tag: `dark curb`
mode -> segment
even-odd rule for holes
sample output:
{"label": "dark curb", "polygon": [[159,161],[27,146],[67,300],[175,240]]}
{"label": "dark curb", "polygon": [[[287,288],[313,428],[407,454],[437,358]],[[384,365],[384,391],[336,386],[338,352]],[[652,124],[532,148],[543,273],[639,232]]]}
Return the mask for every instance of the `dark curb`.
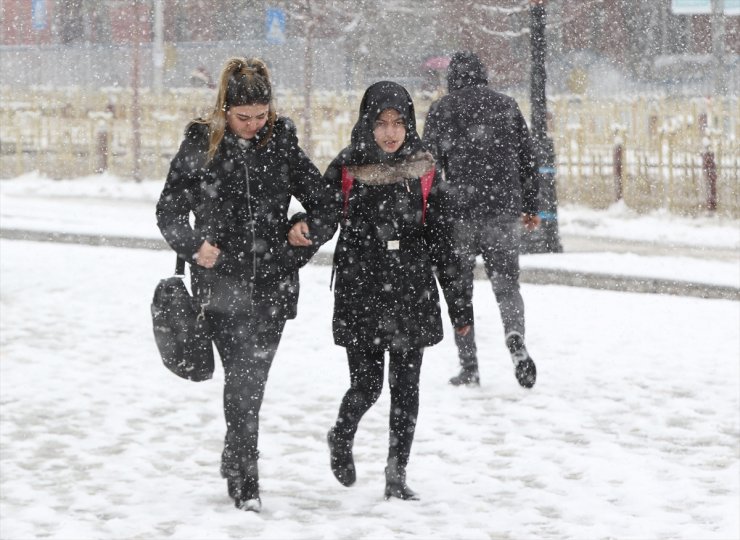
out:
{"label": "dark curb", "polygon": [[[569,286],[595,289],[637,293],[645,293],[740,301],[740,288],[711,284],[621,275],[539,268],[522,268],[520,279],[522,283]],[[96,246],[159,250],[170,249],[164,240],[144,238],[53,232],[18,229],[0,229],[0,238],[40,242],[69,243]],[[331,254],[320,252],[311,259],[314,264],[331,265]],[[479,264],[475,274],[476,279],[487,279],[483,269]]]}

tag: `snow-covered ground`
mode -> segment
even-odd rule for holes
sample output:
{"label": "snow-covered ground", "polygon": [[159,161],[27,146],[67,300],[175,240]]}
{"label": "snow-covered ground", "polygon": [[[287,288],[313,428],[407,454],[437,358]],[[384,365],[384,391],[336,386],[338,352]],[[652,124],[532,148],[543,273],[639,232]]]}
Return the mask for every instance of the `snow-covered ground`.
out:
{"label": "snow-covered ground", "polygon": [[[561,207],[559,214],[560,235],[565,239],[596,239],[602,241],[653,243],[662,248],[662,256],[652,256],[643,249],[639,254],[623,250],[613,251],[568,251],[558,254],[524,255],[521,260],[522,268],[559,268],[564,270],[635,276],[740,287],[740,221],[714,216],[682,218],[660,211],[642,216],[619,203],[605,211],[569,206]],[[108,174],[63,181],[56,181],[29,174],[18,178],[0,182],[0,227],[6,228],[149,238],[161,238],[154,219],[154,206],[163,186],[163,180],[151,180],[138,183],[120,180]],[[709,248],[704,256],[687,256],[684,247]],[[713,257],[711,249],[722,249],[726,255],[720,259]],[[323,249],[328,252],[334,249],[330,242]]]}
{"label": "snow-covered ground", "polygon": [[[218,470],[224,426],[221,407],[222,371],[203,384],[179,380],[161,365],[152,336],[148,306],[156,281],[172,272],[171,252],[0,240],[0,539],[244,538],[269,539],[437,538],[442,539],[740,539],[740,308],[736,301],[610,292],[559,286],[524,285],[529,346],[540,370],[538,383],[530,392],[517,386],[506,350],[493,294],[485,280],[475,283],[476,319],[483,385],[475,389],[458,389],[446,383],[457,367],[449,326],[444,342],[427,350],[422,371],[420,419],[409,468],[409,483],[423,498],[418,503],[382,500],[389,400],[387,390],[363,420],[354,446],[359,480],[351,489],[340,486],[331,475],[325,438],[349,379],[343,350],[331,342],[330,268],[312,264],[303,269],[298,319],[289,322],[271,372],[261,417],[262,514],[242,513],[233,508]],[[1,227],[157,237],[152,210],[162,182],[129,183],[105,176],[57,183],[31,177],[0,182]],[[703,230],[730,249],[738,249],[737,223],[711,218],[695,221],[658,215],[641,218],[616,207],[606,220],[581,209],[561,210],[564,232],[585,216],[617,234],[647,219],[643,240],[655,235],[676,243],[700,242]],[[706,261],[708,273],[721,272],[726,261]],[[662,257],[680,277],[684,269],[670,257]]]}

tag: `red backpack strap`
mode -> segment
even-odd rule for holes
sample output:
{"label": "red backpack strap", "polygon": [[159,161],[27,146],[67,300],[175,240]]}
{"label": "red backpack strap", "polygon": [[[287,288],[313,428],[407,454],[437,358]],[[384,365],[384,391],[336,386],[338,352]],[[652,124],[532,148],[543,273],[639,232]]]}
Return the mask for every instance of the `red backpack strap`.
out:
{"label": "red backpack strap", "polygon": [[351,190],[353,184],[354,178],[348,171],[347,167],[343,165],[342,170],[342,183],[343,205],[343,216],[345,220],[348,215],[349,198],[349,194]]}
{"label": "red backpack strap", "polygon": [[424,223],[426,211],[427,203],[428,196],[431,190],[434,178],[435,172],[435,168],[433,167],[421,176],[420,180],[421,186],[421,190],[423,202],[422,215],[422,223]]}

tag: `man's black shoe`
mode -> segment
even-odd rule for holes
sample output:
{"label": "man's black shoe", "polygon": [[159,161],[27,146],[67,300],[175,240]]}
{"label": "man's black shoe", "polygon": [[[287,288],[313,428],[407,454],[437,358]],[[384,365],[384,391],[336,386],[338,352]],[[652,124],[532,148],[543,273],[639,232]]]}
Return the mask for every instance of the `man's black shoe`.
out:
{"label": "man's black shoe", "polygon": [[463,367],[458,375],[450,378],[449,383],[455,386],[479,386],[480,382],[478,368]]}
{"label": "man's black shoe", "polygon": [[517,332],[511,332],[506,337],[506,344],[515,367],[515,375],[518,382],[523,388],[532,388],[536,381],[536,367],[524,344],[523,336]]}

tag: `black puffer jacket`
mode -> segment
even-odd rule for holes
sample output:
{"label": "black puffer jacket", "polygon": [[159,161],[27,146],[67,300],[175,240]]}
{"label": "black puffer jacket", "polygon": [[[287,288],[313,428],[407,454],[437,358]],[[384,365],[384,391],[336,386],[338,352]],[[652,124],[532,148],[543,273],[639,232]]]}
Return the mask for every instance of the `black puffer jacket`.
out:
{"label": "black puffer jacket", "polygon": [[[295,127],[288,118],[277,118],[269,143],[262,147],[256,145],[264,130],[252,141],[246,141],[227,131],[212,160],[207,163],[208,127],[196,122],[189,126],[184,141],[172,162],[165,186],[157,206],[157,221],[164,238],[179,256],[190,262],[204,240],[218,246],[222,251],[215,267],[211,271],[192,263],[193,289],[198,296],[213,295],[210,309],[236,313],[252,308],[244,303],[251,303],[275,317],[295,318],[298,292],[298,271],[333,234],[336,220],[332,188],[326,186],[319,172],[298,145]],[[300,218],[308,222],[314,244],[309,247],[292,247],[287,242],[288,230]],[[307,213],[287,218],[291,196],[296,196]],[[195,216],[194,227],[188,222],[191,210]]]}
{"label": "black puffer jacket", "polygon": [[485,69],[476,55],[456,54],[451,61],[448,73],[449,93],[431,105],[425,124],[424,141],[434,155],[445,176],[438,188],[442,213],[453,219],[473,219],[507,215],[518,217],[522,212],[536,214],[539,179],[532,144],[526,122],[515,100],[488,88]]}
{"label": "black puffer jacket", "polygon": [[[347,219],[343,221],[334,256],[334,263],[336,271],[333,331],[335,343],[341,346],[365,347],[370,346],[403,349],[423,347],[438,343],[443,336],[438,293],[432,269],[424,226],[421,221],[423,204],[419,175],[404,182],[381,185],[368,185],[359,180],[371,165],[352,168],[356,176],[348,199]],[[327,169],[325,177],[341,185],[343,166],[339,157]],[[430,156],[428,166],[434,164]]]}
{"label": "black puffer jacket", "polygon": [[[344,208],[340,232],[334,256],[336,276],[333,333],[336,344],[347,347],[375,347],[399,349],[418,348],[433,345],[442,339],[443,333],[438,293],[431,262],[421,177],[427,173],[427,186],[434,173],[434,160],[428,152],[424,152],[416,131],[413,104],[404,88],[394,83],[380,82],[370,87],[363,98],[359,120],[352,132],[352,143],[329,166],[324,176],[327,182],[334,185],[337,192],[353,178]],[[398,110],[406,120],[407,138],[401,149],[393,155],[384,154],[373,140],[372,127],[378,113],[389,106]],[[469,300],[455,303],[456,317],[463,326],[465,318],[472,319],[472,305]]]}

